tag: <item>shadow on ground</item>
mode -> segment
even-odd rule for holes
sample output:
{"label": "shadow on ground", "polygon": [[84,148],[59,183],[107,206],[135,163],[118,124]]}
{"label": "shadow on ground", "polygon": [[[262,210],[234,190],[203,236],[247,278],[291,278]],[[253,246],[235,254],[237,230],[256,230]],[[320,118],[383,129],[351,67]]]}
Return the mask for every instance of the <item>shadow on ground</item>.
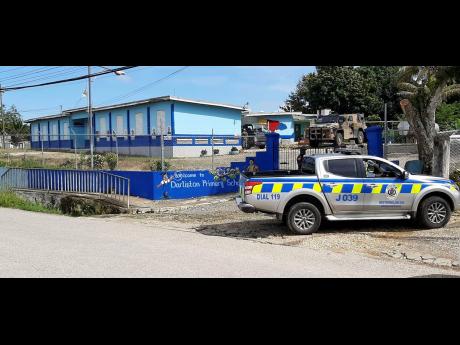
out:
{"label": "shadow on ground", "polygon": [[[252,220],[235,222],[208,224],[197,227],[195,230],[203,235],[245,238],[258,238],[296,236],[282,223],[275,219],[269,219],[265,220]],[[392,234],[403,232],[417,232],[427,230],[418,227],[411,221],[346,221],[336,222],[324,221],[319,231],[312,236],[332,234],[345,234],[360,233],[385,232]]]}

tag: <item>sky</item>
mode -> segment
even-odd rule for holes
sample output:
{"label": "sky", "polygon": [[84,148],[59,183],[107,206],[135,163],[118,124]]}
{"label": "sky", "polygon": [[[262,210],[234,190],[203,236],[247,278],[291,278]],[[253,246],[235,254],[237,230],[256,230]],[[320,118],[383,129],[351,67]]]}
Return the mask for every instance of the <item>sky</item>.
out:
{"label": "sky", "polygon": [[[92,84],[92,102],[94,106],[114,104],[167,95],[243,106],[248,101],[251,111],[278,111],[288,96],[295,88],[302,75],[314,71],[314,66],[227,66],[223,67],[213,66],[190,66],[184,69],[185,66],[140,66],[126,71],[126,75],[118,76],[111,74],[95,77]],[[7,108],[14,104],[25,119],[60,113],[60,105],[65,109],[87,106],[87,98],[82,95],[87,86],[87,79],[72,82],[21,90],[3,92],[3,103]],[[0,83],[3,87],[27,85],[74,77],[86,74],[88,69],[84,66],[0,66]],[[99,67],[93,67],[93,73],[103,70]],[[168,79],[160,80],[170,75]],[[106,66],[112,68],[119,66]]]}

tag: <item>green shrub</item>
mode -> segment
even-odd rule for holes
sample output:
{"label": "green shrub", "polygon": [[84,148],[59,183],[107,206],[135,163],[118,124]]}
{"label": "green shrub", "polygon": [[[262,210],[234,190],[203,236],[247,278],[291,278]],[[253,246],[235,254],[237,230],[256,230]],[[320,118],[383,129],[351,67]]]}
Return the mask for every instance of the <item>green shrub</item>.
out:
{"label": "green shrub", "polygon": [[67,160],[58,166],[60,167],[58,168],[65,169],[74,169],[75,167],[75,162],[74,162],[71,160]]}
{"label": "green shrub", "polygon": [[205,149],[201,150],[201,154],[200,154],[202,157],[207,155],[207,151],[208,150]]}
{"label": "green shrub", "polygon": [[[161,160],[154,160],[149,163],[149,169],[152,171],[162,171],[161,166]],[[171,167],[171,163],[167,161],[164,161],[164,171],[168,171]]]}
{"label": "green shrub", "polygon": [[[93,157],[93,165],[95,170],[100,170],[104,169],[105,161],[105,159],[103,155],[99,154],[94,154]],[[88,155],[83,157],[86,167],[91,168],[91,157],[92,156]]]}
{"label": "green shrub", "polygon": [[117,168],[118,158],[117,154],[110,152],[111,153],[106,153],[105,158],[105,160],[110,170],[114,170]]}
{"label": "green shrub", "polygon": [[49,208],[37,203],[30,202],[19,197],[13,192],[9,191],[0,191],[0,207],[21,209],[22,210],[37,212],[50,213],[58,214],[61,212],[58,210],[53,208]]}
{"label": "green shrub", "polygon": [[382,121],[379,115],[375,114],[371,115],[369,115],[366,120],[367,121]]}
{"label": "green shrub", "polygon": [[451,176],[449,176],[451,180],[453,180],[460,188],[460,169],[456,169],[456,170],[449,175]]}

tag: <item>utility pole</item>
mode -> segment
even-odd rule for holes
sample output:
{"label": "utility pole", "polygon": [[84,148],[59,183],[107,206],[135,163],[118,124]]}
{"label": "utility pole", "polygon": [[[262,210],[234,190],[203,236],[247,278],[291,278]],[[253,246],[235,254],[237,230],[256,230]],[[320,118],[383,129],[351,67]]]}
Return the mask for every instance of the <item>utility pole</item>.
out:
{"label": "utility pole", "polygon": [[94,168],[94,159],[93,155],[94,151],[93,132],[92,113],[91,90],[91,66],[88,66],[88,109],[89,129],[90,133],[89,134],[90,147],[91,167],[92,171]]}
{"label": "utility pole", "polygon": [[5,148],[5,115],[3,109],[3,100],[2,98],[3,92],[1,88],[1,83],[0,85],[0,109],[2,120],[2,148]]}

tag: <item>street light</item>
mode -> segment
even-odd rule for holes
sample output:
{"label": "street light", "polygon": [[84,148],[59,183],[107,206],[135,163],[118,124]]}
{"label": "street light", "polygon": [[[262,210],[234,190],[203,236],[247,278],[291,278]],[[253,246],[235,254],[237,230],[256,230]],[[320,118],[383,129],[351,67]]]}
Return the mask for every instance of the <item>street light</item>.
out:
{"label": "street light", "polygon": [[[93,131],[92,112],[91,91],[91,66],[88,66],[88,114],[89,122],[90,136],[89,134],[90,142],[90,146],[91,166],[92,171],[94,168],[94,142]],[[115,71],[106,67],[102,66],[97,66],[109,71],[113,72],[116,76],[121,76],[127,74],[123,71]]]}

